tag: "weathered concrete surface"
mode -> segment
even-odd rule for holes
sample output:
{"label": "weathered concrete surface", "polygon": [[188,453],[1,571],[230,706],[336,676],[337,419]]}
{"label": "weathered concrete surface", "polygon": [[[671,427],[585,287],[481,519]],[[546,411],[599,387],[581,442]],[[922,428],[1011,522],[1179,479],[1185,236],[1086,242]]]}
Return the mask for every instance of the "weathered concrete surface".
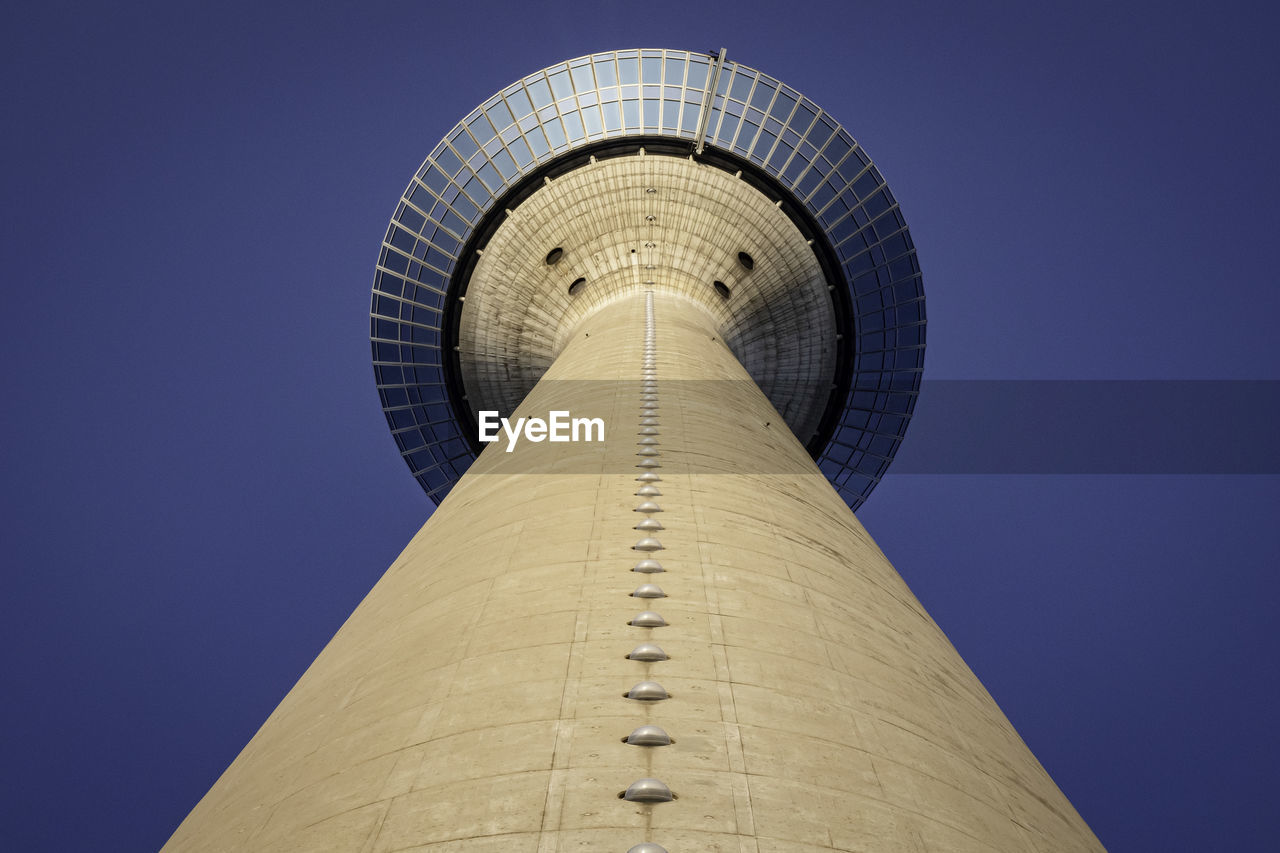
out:
{"label": "weathered concrete surface", "polygon": [[[512,454],[490,445],[166,846],[169,851],[452,851],[522,853],[623,851],[646,839],[677,853],[692,851],[1075,851],[1102,847],[1025,746],[992,700],[699,312],[675,297],[655,298],[660,468],[661,574],[637,574],[636,490],[639,395],[645,316],[643,296],[604,308],[586,321],[517,414],[544,416],[550,408],[606,418],[605,444],[522,444]],[[647,776],[664,780],[679,799],[647,806],[617,798],[630,782]],[[635,747],[621,740],[643,723],[661,725],[676,741],[671,747]],[[621,694],[645,678],[661,682],[673,697],[643,704]],[[647,664],[624,657],[640,642],[658,642],[671,659]],[[660,612],[670,625],[651,629],[626,624],[646,608]],[[642,582],[658,582],[668,597],[645,601],[628,595]]]}

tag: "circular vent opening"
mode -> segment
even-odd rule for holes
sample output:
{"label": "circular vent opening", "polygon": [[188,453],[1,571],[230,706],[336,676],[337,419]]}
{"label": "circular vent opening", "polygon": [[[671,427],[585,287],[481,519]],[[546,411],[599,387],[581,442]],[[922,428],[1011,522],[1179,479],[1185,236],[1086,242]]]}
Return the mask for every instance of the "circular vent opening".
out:
{"label": "circular vent opening", "polygon": [[715,291],[723,298],[727,300],[731,294],[730,288],[723,281],[715,280],[713,284]]}
{"label": "circular vent opening", "polygon": [[579,277],[570,284],[568,288],[568,294],[571,296],[575,295],[585,286],[586,282],[585,277]]}
{"label": "circular vent opening", "polygon": [[751,255],[744,251],[740,251],[737,256],[740,263],[746,270],[754,270],[754,260]]}
{"label": "circular vent opening", "polygon": [[561,259],[563,257],[564,251],[562,247],[553,248],[546,256],[545,261],[546,265],[552,266],[558,263]]}

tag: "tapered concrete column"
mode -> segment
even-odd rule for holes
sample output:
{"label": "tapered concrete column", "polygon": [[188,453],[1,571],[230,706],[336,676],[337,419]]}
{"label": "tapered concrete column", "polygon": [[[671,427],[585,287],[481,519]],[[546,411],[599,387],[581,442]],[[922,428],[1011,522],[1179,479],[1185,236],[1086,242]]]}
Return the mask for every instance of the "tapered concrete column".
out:
{"label": "tapered concrete column", "polygon": [[[490,444],[169,843],[173,851],[620,851],[648,841],[671,851],[1099,850],[1100,845],[721,339],[711,318],[684,298],[635,292],[585,319],[515,416],[546,417],[552,409],[605,421],[605,442]],[[675,794],[672,801],[636,802],[619,796],[639,780],[657,780]],[[674,742],[649,746],[624,742],[642,726],[657,726]],[[623,695],[642,682],[656,682],[668,698],[638,699]],[[663,742],[649,729],[636,739]]]}

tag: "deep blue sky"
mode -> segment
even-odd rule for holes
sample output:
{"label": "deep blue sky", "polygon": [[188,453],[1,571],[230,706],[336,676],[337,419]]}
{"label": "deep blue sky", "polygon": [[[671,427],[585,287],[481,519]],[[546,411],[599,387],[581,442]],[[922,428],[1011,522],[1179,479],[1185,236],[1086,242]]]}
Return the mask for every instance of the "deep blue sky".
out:
{"label": "deep blue sky", "polygon": [[[0,248],[3,477],[0,731],[7,733],[0,794],[0,848],[27,851],[156,849],[228,764],[430,511],[396,452],[377,403],[367,344],[368,293],[381,235],[408,177],[455,120],[502,85],[557,60],[617,47],[715,48],[796,86],[838,117],[874,156],[900,200],[920,253],[929,313],[929,379],[1280,379],[1275,326],[1280,307],[1274,248],[1280,228],[1278,17],[1264,4],[813,3],[597,3],[588,15],[561,4],[214,4],[41,4],[9,9],[0,46],[5,91]],[[1280,476],[1186,475],[1174,459],[1165,475],[890,474],[859,515],[1102,841],[1115,851],[1263,850],[1274,842],[1280,644],[1273,618],[1280,592]],[[1045,423],[1044,445],[1073,441],[1071,430]]]}

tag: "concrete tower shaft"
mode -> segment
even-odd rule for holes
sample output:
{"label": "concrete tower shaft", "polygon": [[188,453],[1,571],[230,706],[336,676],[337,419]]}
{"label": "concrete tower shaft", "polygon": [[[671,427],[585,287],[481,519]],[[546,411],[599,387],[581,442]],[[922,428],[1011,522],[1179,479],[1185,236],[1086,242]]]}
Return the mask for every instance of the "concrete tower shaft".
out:
{"label": "concrete tower shaft", "polygon": [[620,298],[585,319],[514,416],[544,417],[553,409],[606,420],[605,442],[490,444],[165,848],[177,851],[624,851],[646,842],[676,853],[691,851],[1099,850],[1100,845],[721,339],[713,318],[677,294],[656,292]]}

